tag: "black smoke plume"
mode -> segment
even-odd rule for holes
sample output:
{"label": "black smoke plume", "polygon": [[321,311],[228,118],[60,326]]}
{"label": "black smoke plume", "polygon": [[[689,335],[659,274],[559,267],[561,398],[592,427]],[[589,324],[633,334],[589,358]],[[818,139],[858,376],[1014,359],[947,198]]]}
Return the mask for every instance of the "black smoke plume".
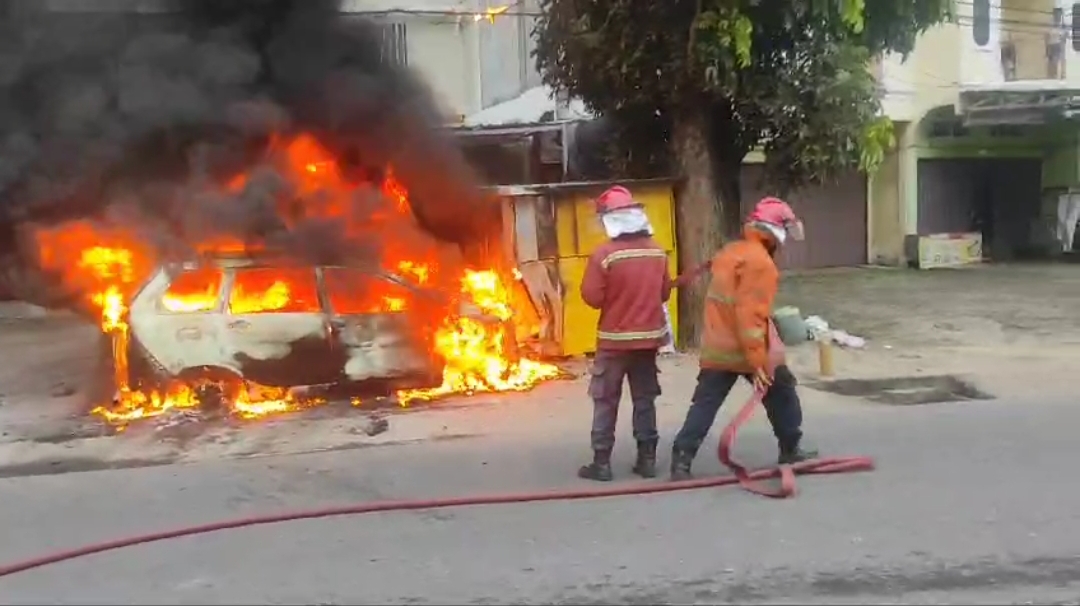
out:
{"label": "black smoke plume", "polygon": [[[218,231],[247,240],[270,242],[316,258],[378,254],[378,233],[366,242],[343,241],[340,227],[325,220],[287,227],[275,207],[289,193],[271,166],[256,170],[244,191],[228,195],[212,184],[258,164],[270,137],[284,133],[309,132],[334,153],[351,178],[376,180],[389,165],[408,191],[418,223],[438,239],[465,244],[480,238],[492,205],[478,191],[472,172],[440,127],[442,119],[426,86],[413,74],[383,62],[378,27],[360,17],[340,14],[335,0],[178,0],[168,13],[46,12],[44,2],[8,0],[10,15],[0,18],[0,214],[10,287],[19,292],[20,272],[9,270],[12,259],[28,260],[17,244],[21,227],[89,218],[132,223],[161,251],[179,250]],[[372,202],[360,192],[355,203],[362,209]]]}

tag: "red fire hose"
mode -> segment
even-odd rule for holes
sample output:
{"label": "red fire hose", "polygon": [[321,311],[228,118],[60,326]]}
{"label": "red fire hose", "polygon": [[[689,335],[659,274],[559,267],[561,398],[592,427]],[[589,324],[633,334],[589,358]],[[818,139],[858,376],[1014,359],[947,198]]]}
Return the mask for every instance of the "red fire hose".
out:
{"label": "red fire hose", "polygon": [[[731,458],[731,449],[739,429],[754,413],[761,398],[755,393],[722,432],[718,452],[719,460],[733,472],[732,476],[672,482],[639,483],[601,488],[435,499],[385,501],[244,518],[113,540],[17,562],[0,567],[0,577],[86,556],[142,544],[230,529],[298,520],[377,512],[438,509],[453,507],[596,498],[657,493],[738,484],[747,491],[771,498],[789,498],[796,494],[795,474],[825,474],[872,470],[875,462],[867,457],[842,457],[815,459],[794,465],[751,472]],[[780,478],[779,486],[772,488],[762,485],[761,480]]]}

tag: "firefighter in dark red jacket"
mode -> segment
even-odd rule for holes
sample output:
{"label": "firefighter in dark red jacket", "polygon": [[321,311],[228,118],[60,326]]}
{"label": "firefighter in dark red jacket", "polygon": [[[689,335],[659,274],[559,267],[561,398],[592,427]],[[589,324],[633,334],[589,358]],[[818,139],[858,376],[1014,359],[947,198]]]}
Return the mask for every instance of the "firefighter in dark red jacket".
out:
{"label": "firefighter in dark red jacket", "polygon": [[667,253],[652,237],[652,228],[643,207],[634,200],[627,188],[616,186],[604,192],[596,201],[599,216],[609,240],[597,248],[588,259],[581,286],[581,296],[586,304],[599,310],[597,350],[590,371],[589,394],[594,404],[591,438],[594,457],[592,462],[579,468],[579,477],[608,482],[613,476],[610,460],[615,438],[615,429],[624,378],[628,380],[633,408],[633,432],[637,445],[637,458],[632,472],[648,479],[656,475],[656,451],[658,440],[655,401],[661,392],[658,377],[657,357],[659,348],[671,337],[664,306],[673,288],[705,272],[709,264],[699,267],[674,281],[669,277]]}

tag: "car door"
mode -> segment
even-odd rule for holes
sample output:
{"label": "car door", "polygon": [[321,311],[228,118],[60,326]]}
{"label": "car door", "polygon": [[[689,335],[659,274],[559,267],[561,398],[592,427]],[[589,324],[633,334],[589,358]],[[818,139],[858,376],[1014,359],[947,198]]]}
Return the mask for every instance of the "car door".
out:
{"label": "car door", "polygon": [[187,370],[210,367],[231,367],[229,352],[222,347],[220,314],[222,306],[221,292],[225,276],[219,267],[191,266],[169,271],[161,270],[148,282],[131,303],[131,354],[128,359],[134,376],[146,376],[154,374],[153,367],[157,366],[171,375],[177,375]]}
{"label": "car door", "polygon": [[318,292],[316,273],[314,267],[242,267],[230,271],[225,320],[225,332],[235,361],[246,378],[257,383],[270,386],[295,386],[327,384],[340,380],[344,366],[345,356],[331,343],[328,319],[322,308]]}
{"label": "car door", "polygon": [[349,381],[386,381],[400,387],[436,386],[441,382],[442,360],[434,351],[433,340],[435,330],[445,314],[445,304],[431,295],[392,279],[357,268],[341,267],[324,267],[320,269],[322,284],[336,345],[346,352],[345,375]]}

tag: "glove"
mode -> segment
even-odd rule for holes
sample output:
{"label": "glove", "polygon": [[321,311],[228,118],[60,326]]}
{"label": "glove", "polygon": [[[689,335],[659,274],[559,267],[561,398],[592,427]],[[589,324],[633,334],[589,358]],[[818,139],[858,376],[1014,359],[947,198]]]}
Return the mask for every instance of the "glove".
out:
{"label": "glove", "polygon": [[763,368],[756,368],[752,375],[752,381],[755,392],[759,394],[763,394],[767,392],[773,381],[773,378],[767,370]]}

